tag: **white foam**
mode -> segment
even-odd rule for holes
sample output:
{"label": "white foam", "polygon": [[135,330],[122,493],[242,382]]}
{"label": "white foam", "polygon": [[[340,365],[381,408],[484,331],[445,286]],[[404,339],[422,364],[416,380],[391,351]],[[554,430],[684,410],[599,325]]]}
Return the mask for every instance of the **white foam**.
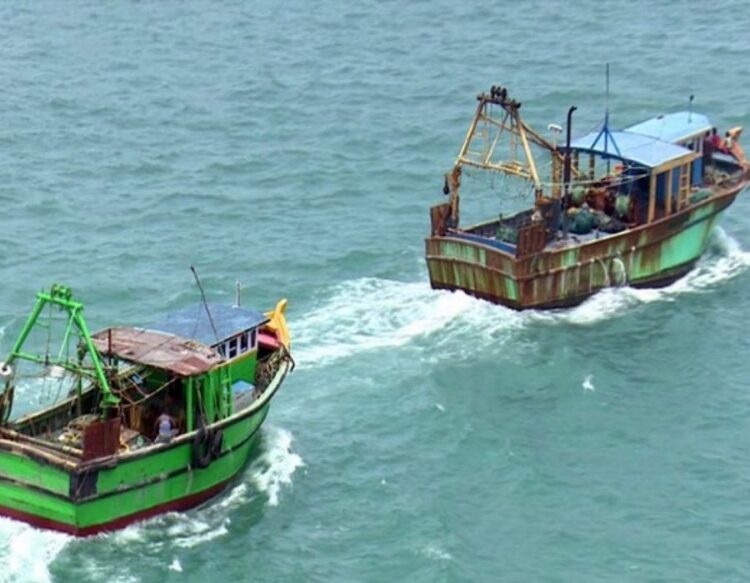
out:
{"label": "white foam", "polygon": [[231,489],[231,491],[212,507],[218,509],[232,509],[238,507],[248,501],[247,496],[248,488],[246,484],[240,483]]}
{"label": "white foam", "polygon": [[629,309],[654,302],[672,302],[686,294],[704,293],[710,291],[717,285],[732,279],[745,272],[750,266],[750,253],[742,250],[739,243],[720,228],[716,228],[708,251],[699,261],[694,269],[685,276],[667,287],[655,289],[639,289],[628,287],[613,287],[602,290],[580,305],[571,309],[548,312],[533,312],[532,320],[551,322],[560,321],[577,325],[591,325],[626,313]]}
{"label": "white foam", "polygon": [[148,542],[149,546],[155,549],[160,549],[166,544],[184,548],[192,548],[206,542],[220,537],[228,533],[228,528],[231,523],[230,512],[247,502],[247,485],[240,483],[219,500],[211,500],[201,507],[186,513],[170,512],[130,525],[122,530],[99,535],[113,540],[118,545],[129,545],[137,543]]}
{"label": "white foam", "polygon": [[591,392],[595,391],[595,387],[593,383],[593,374],[587,374],[584,379],[582,383],[582,388],[586,391],[591,391]]}
{"label": "white foam", "polygon": [[159,521],[161,517],[156,517],[143,522],[139,522],[129,525],[123,529],[112,532],[107,532],[96,535],[102,538],[111,538],[115,540],[117,544],[126,545],[144,540],[145,531],[144,528],[145,527],[152,522]]}
{"label": "white foam", "polygon": [[176,558],[175,557],[169,567],[169,570],[177,572],[182,572],[183,570],[180,561]]}
{"label": "white foam", "polygon": [[592,325],[624,314],[635,307],[657,301],[671,302],[683,294],[702,293],[746,271],[750,265],[750,253],[743,251],[738,242],[717,227],[708,251],[691,272],[670,286],[659,289],[637,289],[625,286],[604,289],[577,307],[563,310],[517,312],[475,299],[463,293],[432,290],[426,281],[412,283],[372,278],[365,278],[344,282],[336,286],[330,298],[291,326],[298,340],[295,349],[296,360],[307,368],[329,364],[341,358],[368,351],[399,347],[442,330],[446,332],[438,340],[439,344],[464,333],[472,336],[461,339],[461,346],[468,350],[479,341],[484,340],[497,344],[507,340],[514,331],[536,323],[557,324]]}
{"label": "white foam", "polygon": [[745,272],[750,266],[750,253],[742,250],[739,242],[730,236],[721,228],[717,228],[714,233],[711,248],[708,255],[688,275],[664,290],[673,293],[702,291],[713,287],[717,284],[733,278]]}
{"label": "white foam", "polygon": [[172,544],[179,547],[188,548],[192,548],[204,543],[215,539],[227,534],[230,521],[228,518],[221,522],[218,526],[195,518],[190,518],[186,515],[181,515],[182,520],[171,527],[167,531],[170,536]]}
{"label": "white foam", "polygon": [[308,367],[327,363],[355,353],[389,347],[398,347],[406,344],[418,337],[426,335],[439,329],[476,304],[475,300],[462,293],[434,292],[426,282],[409,283],[373,278],[363,278],[339,284],[330,299],[290,326],[299,340],[295,352],[296,360]]}
{"label": "white foam", "polygon": [[258,489],[267,494],[269,506],[276,506],[279,502],[279,496],[282,486],[291,484],[292,476],[297,468],[304,465],[302,457],[292,451],[293,436],[289,431],[279,428],[269,427],[266,433],[265,450],[259,458],[254,461],[250,468],[251,479]]}
{"label": "white foam", "polygon": [[448,552],[442,549],[436,545],[427,545],[423,550],[424,555],[433,560],[444,561],[452,560],[453,559],[452,555]]}
{"label": "white foam", "polygon": [[49,566],[70,540],[70,536],[60,533],[36,529],[23,523],[0,517],[0,562],[3,566],[3,575],[10,581],[43,583],[53,580],[49,571]]}

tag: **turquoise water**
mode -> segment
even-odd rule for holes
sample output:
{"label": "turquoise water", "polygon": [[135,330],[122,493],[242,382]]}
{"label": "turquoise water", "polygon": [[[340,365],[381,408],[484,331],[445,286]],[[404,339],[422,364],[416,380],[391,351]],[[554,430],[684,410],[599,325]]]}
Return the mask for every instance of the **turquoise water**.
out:
{"label": "turquoise water", "polygon": [[[750,124],[744,65],[748,52],[746,3],[726,0],[714,4],[577,2],[458,3],[436,2],[29,3],[0,6],[3,26],[0,113],[0,348],[6,351],[38,289],[60,280],[85,299],[90,324],[137,323],[199,299],[187,266],[195,264],[212,299],[231,301],[236,277],[244,283],[244,303],[263,309],[288,296],[298,367],[274,401],[256,458],[238,482],[212,505],[183,514],[169,514],[114,534],[79,540],[0,519],[0,579],[12,581],[202,581],[207,579],[270,581],[747,581],[750,577],[750,403],[745,315],[750,305],[750,228],[744,196],[728,211],[705,259],[690,275],[663,291],[608,290],[570,312],[516,313],[457,294],[430,291],[422,255],[430,205],[441,198],[442,173],[450,167],[475,107],[474,94],[500,82],[522,101],[526,120],[541,131],[577,104],[576,127],[587,131],[603,116],[603,63],[612,63],[611,117],[618,127],[683,106],[691,93],[719,127]],[[495,211],[500,199],[463,200]]]}

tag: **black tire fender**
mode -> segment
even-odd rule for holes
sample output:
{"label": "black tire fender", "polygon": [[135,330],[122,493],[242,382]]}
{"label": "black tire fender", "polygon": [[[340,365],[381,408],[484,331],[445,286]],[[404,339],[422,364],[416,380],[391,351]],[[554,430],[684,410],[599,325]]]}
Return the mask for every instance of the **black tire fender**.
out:
{"label": "black tire fender", "polygon": [[208,467],[212,460],[212,451],[213,437],[210,431],[201,426],[196,433],[193,440],[192,459],[192,463],[193,467],[204,468]]}
{"label": "black tire fender", "polygon": [[210,451],[212,459],[218,459],[221,455],[222,450],[223,446],[223,431],[219,428],[212,436],[211,440]]}

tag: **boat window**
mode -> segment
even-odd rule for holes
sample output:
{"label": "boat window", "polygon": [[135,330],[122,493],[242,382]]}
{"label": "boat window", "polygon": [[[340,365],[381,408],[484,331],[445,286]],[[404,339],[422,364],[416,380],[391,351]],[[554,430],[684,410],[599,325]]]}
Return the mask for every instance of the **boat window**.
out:
{"label": "boat window", "polygon": [[228,349],[228,356],[230,359],[235,357],[236,356],[238,351],[237,352],[238,345],[237,338],[233,338],[227,342]]}
{"label": "boat window", "polygon": [[216,347],[217,352],[223,357],[226,357],[226,353],[225,344],[221,344]]}
{"label": "boat window", "polygon": [[254,329],[249,332],[250,342],[249,340],[251,350],[256,348],[257,344],[257,331],[258,330]]}
{"label": "boat window", "polygon": [[242,353],[247,352],[248,348],[248,333],[244,333],[240,335],[239,339],[240,347],[239,352]]}

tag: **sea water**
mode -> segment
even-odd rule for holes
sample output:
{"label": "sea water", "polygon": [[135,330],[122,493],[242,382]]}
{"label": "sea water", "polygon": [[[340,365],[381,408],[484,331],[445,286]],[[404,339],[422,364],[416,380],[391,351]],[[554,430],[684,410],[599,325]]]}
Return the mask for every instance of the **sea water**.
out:
{"label": "sea water", "polygon": [[[0,64],[0,348],[6,352],[39,290],[59,281],[83,298],[91,327],[143,323],[200,299],[188,266],[195,265],[211,300],[233,302],[235,279],[243,283],[243,304],[265,310],[287,296],[297,369],[276,396],[252,463],[216,502],[189,512],[161,516],[114,533],[80,540],[0,519],[0,579],[11,581],[509,581],[513,582],[746,581],[750,578],[750,408],[747,315],[750,304],[750,221],[744,193],[726,213],[705,257],[691,274],[664,290],[611,289],[568,311],[517,313],[464,296],[430,290],[423,255],[429,206],[442,200],[441,187],[469,125],[477,93],[499,83],[521,102],[526,121],[543,133],[575,104],[574,135],[596,128],[606,109],[604,63],[611,65],[609,105],[613,127],[623,127],[653,115],[686,108],[689,98],[721,128],[749,124],[747,3],[729,0],[712,3],[562,1],[498,2],[98,2],[83,1],[4,4]],[[492,215],[507,210],[498,182],[483,194],[464,192],[462,205]]]}

